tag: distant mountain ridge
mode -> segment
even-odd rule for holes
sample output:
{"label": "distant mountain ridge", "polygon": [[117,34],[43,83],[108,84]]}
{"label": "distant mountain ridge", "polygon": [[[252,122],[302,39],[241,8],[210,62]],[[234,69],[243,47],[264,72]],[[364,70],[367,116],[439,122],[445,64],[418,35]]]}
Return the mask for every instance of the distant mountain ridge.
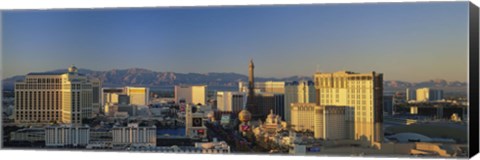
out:
{"label": "distant mountain ridge", "polygon": [[[78,73],[84,74],[89,77],[97,78],[101,80],[104,86],[146,86],[150,87],[155,86],[171,86],[181,84],[203,84],[215,86],[237,86],[239,81],[248,81],[248,76],[236,73],[215,73],[215,72],[200,74],[202,73],[186,73],[164,72],[158,72],[140,68],[131,68],[129,69],[115,69],[107,71],[95,71],[87,69],[79,69]],[[256,77],[255,80],[260,82],[263,81],[288,81],[307,80],[311,80],[311,77],[301,76],[290,76],[292,77],[280,78],[268,78]],[[2,83],[5,89],[13,89],[14,81],[23,80],[26,76],[20,75],[4,79]],[[67,69],[57,69],[59,70],[48,71],[44,73],[63,73],[67,72]]]}
{"label": "distant mountain ridge", "polygon": [[[216,72],[200,74],[202,73],[186,73],[164,72],[158,72],[140,68],[131,68],[129,69],[115,69],[107,71],[95,71],[87,69],[79,69],[79,73],[85,74],[86,76],[100,79],[103,83],[103,85],[108,87],[119,86],[146,86],[150,87],[155,86],[171,86],[181,84],[204,84],[212,86],[237,86],[239,81],[248,81],[248,77],[246,75],[235,73],[214,73]],[[384,81],[384,88],[401,88],[414,87],[412,88],[427,87],[439,88],[446,87],[463,87],[467,86],[467,82],[461,82],[457,81],[449,82],[445,80],[437,79],[438,80],[433,80],[416,83],[407,82],[403,81],[389,80]],[[292,77],[280,78],[273,78],[257,77],[254,79],[258,82],[267,81],[289,81],[312,80],[312,77],[306,76],[290,76]],[[13,89],[14,81],[23,80],[26,76],[20,75],[4,79],[2,82],[4,89]],[[47,73],[63,73],[67,72],[67,69],[57,69],[59,70],[47,71]]]}

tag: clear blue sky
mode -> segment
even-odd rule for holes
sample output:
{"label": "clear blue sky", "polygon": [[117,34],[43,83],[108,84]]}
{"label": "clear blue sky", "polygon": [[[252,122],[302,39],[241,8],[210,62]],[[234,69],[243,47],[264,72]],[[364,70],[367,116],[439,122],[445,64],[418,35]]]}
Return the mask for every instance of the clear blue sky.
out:
{"label": "clear blue sky", "polygon": [[450,2],[448,3],[395,3],[373,4],[338,4],[283,6],[200,7],[169,8],[119,9],[69,10],[49,10],[3,11],[3,29],[2,68],[4,77],[22,74],[65,68],[73,64],[80,68],[96,70],[124,69],[133,67],[150,69],[156,71],[170,71],[183,73],[232,72],[247,74],[249,58],[254,58],[257,76],[268,77],[284,77],[296,75],[311,76],[317,69],[317,64],[321,72],[333,72],[341,70],[364,72],[374,71],[384,73],[385,80],[402,80],[415,82],[439,78],[449,80],[467,81],[468,15],[468,2]]}

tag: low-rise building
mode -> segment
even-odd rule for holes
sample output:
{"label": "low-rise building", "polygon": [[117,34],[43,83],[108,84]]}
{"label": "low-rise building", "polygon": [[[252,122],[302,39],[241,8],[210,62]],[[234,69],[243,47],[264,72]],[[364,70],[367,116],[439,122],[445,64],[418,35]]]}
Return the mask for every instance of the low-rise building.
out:
{"label": "low-rise building", "polygon": [[164,146],[139,146],[131,147],[127,149],[128,151],[139,152],[154,152],[175,153],[189,153],[216,154],[226,154],[230,153],[230,146],[224,141],[217,142],[215,138],[213,142],[199,142],[194,144],[196,145],[192,146],[176,146],[176,145],[168,147]]}
{"label": "low-rise building", "polygon": [[19,141],[34,142],[45,141],[45,129],[43,128],[24,128],[10,133],[10,141]]}
{"label": "low-rise building", "polygon": [[45,145],[48,147],[79,147],[88,145],[90,137],[90,128],[87,126],[62,125],[57,125],[59,126],[47,126],[45,129]]}
{"label": "low-rise building", "polygon": [[100,149],[111,148],[113,139],[113,135],[112,130],[111,128],[97,128],[95,129],[91,129],[90,132],[90,141],[88,147],[87,145],[87,149],[96,149],[94,148]]}
{"label": "low-rise building", "polygon": [[155,146],[156,144],[156,126],[143,126],[138,123],[131,123],[127,125],[129,126],[114,126],[112,129],[112,145],[125,146],[133,145],[148,146]]}

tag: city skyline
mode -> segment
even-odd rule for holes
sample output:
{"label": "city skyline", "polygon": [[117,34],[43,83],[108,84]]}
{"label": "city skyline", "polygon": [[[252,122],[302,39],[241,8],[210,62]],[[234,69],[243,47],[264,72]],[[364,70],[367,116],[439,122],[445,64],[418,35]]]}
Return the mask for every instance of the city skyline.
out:
{"label": "city skyline", "polygon": [[[2,11],[3,29],[2,68],[3,78],[35,72],[40,72],[64,68],[72,64],[96,71],[130,68],[145,68],[153,71],[185,73],[231,72],[247,75],[244,65],[253,57],[257,65],[257,77],[271,77],[280,78],[292,76],[312,76],[317,70],[321,72],[334,72],[344,70],[350,70],[361,73],[374,71],[385,74],[384,80],[398,80],[416,82],[437,79],[467,82],[467,13],[463,1],[455,3],[428,3],[374,4],[269,6],[213,7],[154,8],[144,9],[53,10],[49,11]],[[408,8],[409,13],[399,12]]]}
{"label": "city skyline", "polygon": [[199,7],[86,9],[0,11],[2,98],[2,148],[25,149],[167,153],[220,154],[261,154],[307,156],[332,155],[362,157],[376,156],[407,157],[468,157],[473,155],[469,134],[472,122],[471,108],[478,104],[468,91],[475,92],[474,75],[469,75],[469,63],[477,63],[468,59],[476,48],[472,44],[478,37],[468,35],[478,29],[478,22],[471,15],[479,12],[470,2],[424,2],[416,3],[327,4]]}

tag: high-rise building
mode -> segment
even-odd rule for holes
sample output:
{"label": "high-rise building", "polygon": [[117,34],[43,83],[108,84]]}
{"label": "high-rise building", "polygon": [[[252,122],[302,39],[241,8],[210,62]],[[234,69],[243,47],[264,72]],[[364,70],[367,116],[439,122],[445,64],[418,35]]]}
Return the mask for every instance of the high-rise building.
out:
{"label": "high-rise building", "polygon": [[314,137],[329,140],[348,139],[349,132],[353,131],[352,130],[347,121],[345,121],[347,115],[346,111],[350,108],[345,106],[320,106],[313,103],[292,103],[291,108],[291,128],[298,131],[309,130],[314,132]]}
{"label": "high-rise building", "polygon": [[117,112],[126,113],[127,113],[129,117],[131,116],[135,116],[138,114],[136,114],[138,106],[134,105],[122,104],[117,104]]}
{"label": "high-rise building", "polygon": [[255,101],[258,106],[261,106],[255,110],[259,115],[260,119],[265,119],[270,112],[272,110],[275,114],[280,116],[282,120],[283,119],[285,118],[285,114],[284,105],[285,101],[284,94],[268,92],[269,93],[257,93],[255,97]]}
{"label": "high-rise building", "polygon": [[[256,116],[255,117],[251,116],[253,120],[262,120],[266,118],[270,111],[271,110],[276,114],[281,116],[283,120],[285,115],[284,106],[284,94],[272,93],[256,93],[254,98],[255,106],[258,106],[256,107],[250,107],[250,108],[249,112],[254,112]],[[251,114],[254,115],[253,113]]]}
{"label": "high-rise building", "polygon": [[394,95],[384,95],[383,98],[383,110],[385,115],[389,115],[389,116],[393,115],[393,111],[394,99]]}
{"label": "high-rise building", "polygon": [[433,101],[442,100],[443,98],[443,90],[440,90],[428,88],[420,88],[416,90],[417,99],[415,100],[423,102],[428,101]]}
{"label": "high-rise building", "polygon": [[406,100],[407,102],[412,100],[416,100],[417,98],[416,94],[416,90],[414,89],[406,88],[406,93],[405,91],[406,95]]}
{"label": "high-rise building", "polygon": [[101,88],[102,84],[100,80],[96,78],[92,78],[91,80],[92,86],[92,103],[93,116],[96,116],[103,112],[102,108],[103,104],[101,99],[102,97]]}
{"label": "high-rise building", "polygon": [[118,95],[120,94],[124,94],[124,89],[122,88],[102,88],[102,101],[103,105],[105,105],[109,103],[118,103]]}
{"label": "high-rise building", "polygon": [[117,94],[117,100],[119,101],[117,101],[120,106],[120,104],[123,105],[127,105],[131,104],[130,101],[131,99],[129,95],[125,94]]}
{"label": "high-rise building", "polygon": [[[265,82],[254,82],[254,87],[255,85],[254,92],[260,92],[279,93],[285,93],[285,82],[283,81],[267,81]],[[238,81],[239,91],[240,92],[248,92],[248,85],[246,82],[240,81],[239,83]]]}
{"label": "high-rise building", "polygon": [[345,113],[348,107],[342,106],[317,106],[313,109],[315,110],[314,117],[314,138],[321,138],[327,140],[335,140],[348,139],[349,132],[353,131],[349,126],[345,119],[346,114]]}
{"label": "high-rise building", "polygon": [[81,126],[65,125],[61,125],[59,126],[47,126],[45,129],[45,145],[48,147],[69,147],[86,146],[89,144],[90,134],[90,128],[87,126]]}
{"label": "high-rise building", "polygon": [[285,111],[284,115],[285,121],[289,123],[291,122],[290,113],[290,107],[292,103],[315,103],[315,90],[313,81],[301,81],[299,82],[295,81],[293,82],[285,83],[285,94],[284,111]]}
{"label": "high-rise building", "polygon": [[114,126],[112,129],[112,143],[114,146],[119,145],[117,146],[130,145],[151,146],[156,146],[156,141],[157,137],[156,126],[150,126],[142,125],[138,123],[130,123],[126,126]]}
{"label": "high-rise building", "polygon": [[220,91],[216,93],[217,106],[217,110],[220,111],[232,112],[236,114],[237,113],[244,109],[246,101],[247,96],[246,93],[242,92],[234,92],[224,91]]}
{"label": "high-rise building", "polygon": [[346,71],[339,71],[341,72],[329,73],[316,73],[314,76],[317,99],[317,105],[324,106],[347,106],[345,120],[351,122],[353,130],[352,134],[347,137],[369,143],[363,143],[365,144],[372,144],[375,142],[381,142],[383,138],[382,128],[383,116],[383,74],[379,74],[374,72],[362,74]]}
{"label": "high-rise building", "polygon": [[104,108],[104,112],[105,116],[108,116],[113,117],[115,114],[116,113],[118,112],[118,104],[110,103],[106,103],[108,104],[105,104]]}
{"label": "high-rise building", "polygon": [[68,124],[81,124],[83,118],[93,118],[95,104],[100,104],[92,102],[100,97],[95,98],[93,97],[98,95],[93,93],[93,88],[98,88],[100,84],[97,80],[93,82],[85,76],[79,73],[76,67],[74,66],[69,68],[67,73],[31,73],[26,76],[25,81],[15,83],[15,122],[23,124],[47,124],[51,122],[56,122]]}
{"label": "high-rise building", "polygon": [[315,131],[315,114],[318,112],[315,112],[315,108],[321,107],[313,103],[292,103],[290,108],[291,116],[291,128],[298,131],[305,130]]}
{"label": "high-rise building", "polygon": [[149,101],[149,88],[143,87],[125,87],[124,90],[126,91],[124,91],[130,98],[130,104],[135,105],[148,105]]}
{"label": "high-rise building", "polygon": [[175,99],[175,103],[180,103],[180,101],[182,101],[186,103],[190,103],[197,104],[206,105],[207,87],[206,85],[176,85],[174,89]]}

